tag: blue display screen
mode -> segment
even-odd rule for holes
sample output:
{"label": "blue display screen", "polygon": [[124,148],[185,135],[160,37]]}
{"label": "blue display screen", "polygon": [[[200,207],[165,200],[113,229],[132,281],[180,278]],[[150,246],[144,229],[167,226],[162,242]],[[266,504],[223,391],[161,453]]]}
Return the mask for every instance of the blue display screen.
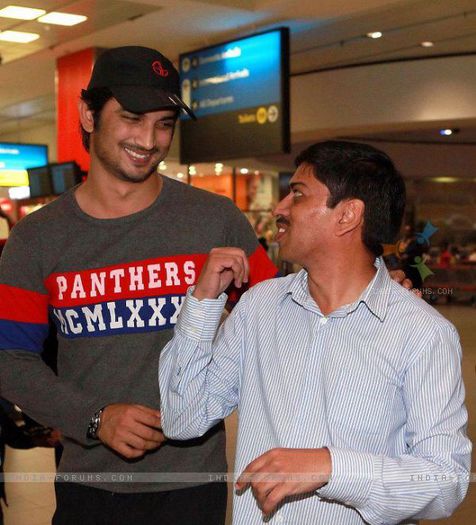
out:
{"label": "blue display screen", "polygon": [[[281,48],[282,31],[276,30],[185,54],[180,56],[181,86],[183,99],[194,111],[198,118],[225,112],[240,110],[246,108],[281,102]],[[189,116],[182,116],[184,120]]]}
{"label": "blue display screen", "polygon": [[194,51],[180,56],[182,98],[195,112],[198,122],[194,122],[189,116],[182,115],[180,125],[180,160],[184,164],[242,158],[287,152],[290,148],[289,109],[289,31],[286,27],[277,29]]}
{"label": "blue display screen", "polygon": [[6,143],[0,142],[0,170],[24,170],[28,168],[44,166],[48,163],[48,147],[44,145]]}

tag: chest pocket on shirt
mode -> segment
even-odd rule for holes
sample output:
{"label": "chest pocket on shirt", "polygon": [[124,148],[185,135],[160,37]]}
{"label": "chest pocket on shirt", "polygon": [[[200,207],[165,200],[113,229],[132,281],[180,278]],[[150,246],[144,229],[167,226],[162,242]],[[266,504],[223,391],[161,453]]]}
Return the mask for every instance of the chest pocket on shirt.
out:
{"label": "chest pocket on shirt", "polygon": [[387,437],[398,427],[403,423],[403,403],[401,398],[400,387],[390,371],[384,370],[375,363],[368,366],[352,366],[352,363],[346,363],[337,373],[329,394],[328,412],[329,430],[335,446],[351,446],[357,449],[367,450],[369,446],[377,449],[387,441]]}

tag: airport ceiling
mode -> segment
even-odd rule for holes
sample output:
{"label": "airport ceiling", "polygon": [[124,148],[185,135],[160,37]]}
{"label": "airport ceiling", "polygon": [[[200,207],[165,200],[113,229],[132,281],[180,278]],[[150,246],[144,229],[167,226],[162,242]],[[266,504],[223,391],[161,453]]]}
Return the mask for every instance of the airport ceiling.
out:
{"label": "airport ceiling", "polygon": [[[0,0],[0,9],[12,4],[55,11],[87,15],[87,21],[72,27],[41,24],[37,21],[22,21],[0,17],[0,31],[12,30],[38,33],[41,37],[27,45],[0,41],[0,136],[52,123],[55,119],[55,62],[57,58],[88,47],[104,48],[132,44],[155,47],[175,61],[180,53],[279,26],[289,26],[291,31],[291,73],[295,74],[358,64],[400,59],[476,52],[476,0],[171,0],[76,0],[71,1],[45,0]],[[462,129],[451,139],[456,142],[476,142],[476,131]],[[429,136],[424,131],[406,135],[407,140],[424,140]],[[383,38],[372,39],[365,36],[372,31],[382,31]],[[433,42],[433,47],[422,47],[422,42]],[[397,133],[389,137],[397,140],[402,135]]]}

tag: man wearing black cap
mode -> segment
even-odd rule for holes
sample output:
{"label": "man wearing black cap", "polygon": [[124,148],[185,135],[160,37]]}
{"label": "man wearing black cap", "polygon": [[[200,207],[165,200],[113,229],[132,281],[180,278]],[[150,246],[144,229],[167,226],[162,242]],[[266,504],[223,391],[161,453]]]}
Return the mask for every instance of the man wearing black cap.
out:
{"label": "man wearing black cap", "polygon": [[[124,524],[211,525],[224,523],[226,487],[209,474],[226,472],[223,425],[217,425],[205,437],[183,443],[166,441],[161,430],[156,368],[160,351],[169,340],[188,286],[195,283],[209,251],[216,246],[240,246],[250,258],[251,284],[275,275],[276,270],[263,251],[243,214],[228,200],[156,174],[157,166],[168,154],[179,111],[195,116],[179,96],[179,75],[169,60],[155,50],[133,46],[107,50],[97,60],[90,82],[79,103],[83,143],[92,156],[87,181],[20,222],[12,232],[0,262],[0,382],[3,396],[18,404],[40,423],[60,429],[67,439],[56,485],[57,507],[53,524]],[[42,363],[39,355],[48,327],[48,315],[55,321],[58,332],[58,377]]]}

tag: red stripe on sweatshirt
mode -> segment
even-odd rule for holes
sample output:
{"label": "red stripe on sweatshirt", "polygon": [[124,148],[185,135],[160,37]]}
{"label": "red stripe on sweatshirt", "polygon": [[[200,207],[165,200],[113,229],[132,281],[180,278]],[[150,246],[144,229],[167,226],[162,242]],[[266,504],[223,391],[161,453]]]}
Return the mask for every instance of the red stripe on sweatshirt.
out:
{"label": "red stripe on sweatshirt", "polygon": [[48,322],[48,295],[24,289],[3,284],[0,284],[0,319],[19,322],[44,324]]}

